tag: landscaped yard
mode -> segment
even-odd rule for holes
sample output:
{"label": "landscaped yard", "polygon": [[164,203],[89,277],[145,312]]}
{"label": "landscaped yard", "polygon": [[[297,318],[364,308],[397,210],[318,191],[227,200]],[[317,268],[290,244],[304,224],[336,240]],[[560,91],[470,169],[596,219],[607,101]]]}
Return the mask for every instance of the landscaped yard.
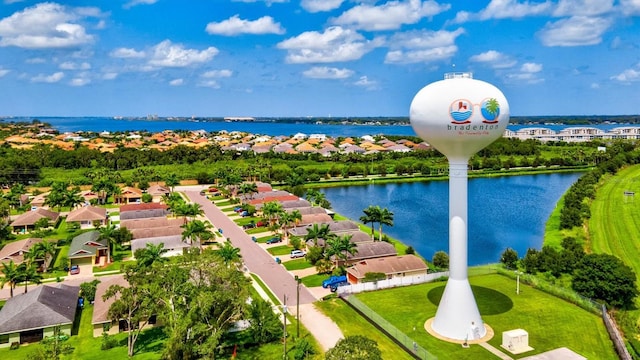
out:
{"label": "landscaped yard", "polygon": [[[512,358],[519,358],[561,347],[566,347],[590,359],[617,359],[601,318],[561,299],[522,284],[520,295],[515,295],[515,281],[496,274],[491,274],[469,278],[483,319],[496,333],[489,343],[499,349],[502,341],[502,332],[520,328],[529,332],[529,343],[535,350]],[[365,293],[357,295],[358,298],[408,336],[440,359],[479,359],[492,358],[487,351],[478,346],[472,346],[468,349],[464,349],[458,344],[452,344],[437,339],[426,332],[424,326],[426,320],[435,316],[437,306],[445,286],[444,281],[419,285]]]}
{"label": "landscaped yard", "polygon": [[267,251],[272,255],[276,256],[289,255],[291,251],[293,248],[287,245],[279,245],[281,246],[276,246],[268,248]]}
{"label": "landscaped yard", "polygon": [[314,266],[310,263],[304,258],[299,258],[301,259],[297,259],[284,262],[283,264],[288,271],[299,270],[313,267]]}

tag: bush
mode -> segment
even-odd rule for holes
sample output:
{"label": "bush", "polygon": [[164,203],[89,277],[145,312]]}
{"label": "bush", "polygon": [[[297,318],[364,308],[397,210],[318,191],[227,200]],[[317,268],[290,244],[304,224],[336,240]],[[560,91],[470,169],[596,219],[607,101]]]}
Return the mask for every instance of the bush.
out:
{"label": "bush", "polygon": [[449,265],[449,257],[447,253],[443,251],[438,251],[433,255],[432,262],[433,264],[436,268],[441,269],[448,269]]}
{"label": "bush", "polygon": [[102,337],[101,350],[108,350],[117,346],[117,340],[109,335],[107,332],[102,332]]}
{"label": "bush", "polygon": [[412,246],[408,246],[405,250],[405,254],[415,254],[415,250]]}

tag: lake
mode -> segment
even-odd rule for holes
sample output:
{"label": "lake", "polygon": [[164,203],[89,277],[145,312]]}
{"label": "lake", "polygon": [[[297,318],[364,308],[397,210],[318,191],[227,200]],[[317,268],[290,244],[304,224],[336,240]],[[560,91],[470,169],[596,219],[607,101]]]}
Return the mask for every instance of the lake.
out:
{"label": "lake", "polygon": [[[522,258],[528,248],[542,248],[545,225],[558,200],[583,173],[563,173],[469,179],[468,190],[469,195],[468,218],[468,256],[469,265],[478,265],[498,262],[501,254],[508,247],[515,249]],[[333,210],[356,221],[363,215],[362,210],[371,205],[389,208],[394,214],[394,227],[383,227],[383,232],[413,247],[420,255],[430,260],[435,252],[441,250],[448,252],[448,180],[411,183],[377,184],[320,189],[333,206]]]}

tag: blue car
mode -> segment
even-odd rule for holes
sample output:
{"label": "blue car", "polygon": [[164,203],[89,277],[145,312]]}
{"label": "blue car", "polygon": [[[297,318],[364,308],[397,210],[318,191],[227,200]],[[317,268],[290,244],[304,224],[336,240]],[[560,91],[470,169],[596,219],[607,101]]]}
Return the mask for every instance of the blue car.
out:
{"label": "blue car", "polygon": [[266,244],[272,244],[282,242],[282,239],[278,236],[274,236],[266,241]]}

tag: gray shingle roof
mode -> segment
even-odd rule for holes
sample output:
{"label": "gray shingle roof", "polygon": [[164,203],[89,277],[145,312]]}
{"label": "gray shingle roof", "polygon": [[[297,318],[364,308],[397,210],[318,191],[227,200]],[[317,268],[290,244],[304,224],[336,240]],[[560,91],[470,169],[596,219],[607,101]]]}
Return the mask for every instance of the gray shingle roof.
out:
{"label": "gray shingle roof", "polygon": [[91,231],[79,235],[73,238],[69,248],[68,257],[69,259],[86,257],[95,255],[99,249],[107,249],[107,239],[100,239],[100,231]]}
{"label": "gray shingle roof", "polygon": [[12,333],[26,330],[42,328],[57,325],[64,325],[73,323],[77,305],[79,291],[79,287],[70,286],[63,284],[59,284],[56,286],[42,285],[30,291],[25,294],[21,294],[9,299],[0,311],[0,334]]}

